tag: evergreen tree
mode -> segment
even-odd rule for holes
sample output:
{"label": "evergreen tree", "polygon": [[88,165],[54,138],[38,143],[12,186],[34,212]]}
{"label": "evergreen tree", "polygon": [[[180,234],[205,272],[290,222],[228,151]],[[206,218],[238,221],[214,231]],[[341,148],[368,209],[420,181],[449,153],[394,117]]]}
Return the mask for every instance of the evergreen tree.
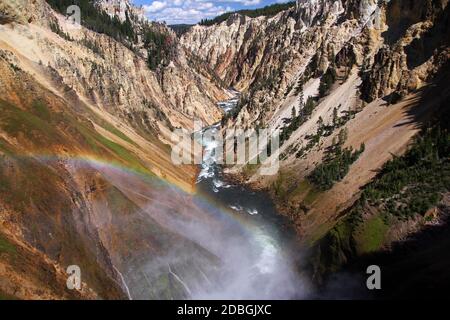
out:
{"label": "evergreen tree", "polygon": [[255,18],[261,16],[266,16],[270,17],[275,15],[282,11],[286,10],[296,5],[296,1],[292,1],[285,3],[278,3],[266,6],[266,7],[255,9],[245,10],[241,10],[233,12],[227,12],[213,19],[203,19],[200,21],[200,25],[204,25],[208,26],[218,24],[222,22],[227,20],[232,14],[237,13],[250,17]]}
{"label": "evergreen tree", "polygon": [[333,110],[333,126],[336,127],[338,123],[338,112],[336,106]]}
{"label": "evergreen tree", "polygon": [[304,98],[303,87],[300,91],[299,96],[299,108],[302,109],[304,105]]}
{"label": "evergreen tree", "polygon": [[338,134],[338,145],[342,146],[344,144],[348,137],[348,129],[346,128],[344,128],[340,130]]}

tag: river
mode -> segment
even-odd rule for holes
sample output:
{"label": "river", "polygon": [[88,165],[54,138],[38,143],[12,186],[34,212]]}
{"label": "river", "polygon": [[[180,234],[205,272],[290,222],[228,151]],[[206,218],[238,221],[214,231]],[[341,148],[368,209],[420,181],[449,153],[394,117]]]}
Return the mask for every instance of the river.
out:
{"label": "river", "polygon": [[[254,299],[291,299],[304,297],[306,293],[306,284],[301,279],[296,269],[296,256],[299,252],[295,245],[294,232],[287,221],[278,213],[270,197],[264,192],[251,190],[245,186],[229,182],[224,174],[222,166],[218,164],[215,152],[215,141],[205,137],[201,142],[204,147],[204,154],[197,182],[198,193],[207,196],[216,208],[224,208],[229,214],[229,219],[223,219],[222,223],[228,225],[229,234],[218,236],[223,242],[223,253],[220,258],[223,263],[222,268],[222,281],[217,288],[191,296],[195,298]],[[236,107],[238,99],[234,98],[218,104],[226,112],[231,112]],[[205,130],[220,131],[220,123],[204,129]]]}

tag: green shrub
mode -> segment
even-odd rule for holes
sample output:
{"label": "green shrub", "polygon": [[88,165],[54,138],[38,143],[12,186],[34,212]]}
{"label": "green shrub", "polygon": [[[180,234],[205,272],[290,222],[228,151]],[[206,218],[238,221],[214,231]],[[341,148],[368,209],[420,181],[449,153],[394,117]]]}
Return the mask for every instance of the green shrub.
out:
{"label": "green shrub", "polygon": [[351,164],[355,162],[364,151],[365,147],[363,143],[359,150],[353,151],[350,147],[343,150],[339,147],[334,149],[335,154],[331,157],[316,167],[309,176],[308,180],[320,189],[325,190],[331,189],[334,183],[342,180],[347,174],[349,170]]}

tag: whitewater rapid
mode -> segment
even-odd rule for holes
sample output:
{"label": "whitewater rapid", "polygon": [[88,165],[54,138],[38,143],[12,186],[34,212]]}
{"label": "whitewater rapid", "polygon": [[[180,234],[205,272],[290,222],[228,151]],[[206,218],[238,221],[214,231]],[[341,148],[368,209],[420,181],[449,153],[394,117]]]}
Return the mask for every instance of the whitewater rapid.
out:
{"label": "whitewater rapid", "polygon": [[[215,151],[218,143],[211,138],[221,129],[220,123],[203,129],[203,133],[209,130],[213,134],[204,136],[199,142],[204,146],[204,152],[203,159],[197,181],[198,188],[207,193],[220,205],[230,210],[232,219],[238,221],[237,225],[244,230],[236,243],[232,237],[221,239],[224,250],[220,254],[223,281],[215,288],[194,293],[191,298],[208,299],[284,299],[301,298],[305,293],[304,284],[295,270],[291,252],[288,248],[289,244],[278,224],[278,216],[272,202],[265,194],[258,193],[227,181],[221,166],[217,162],[217,155]],[[232,112],[238,102],[238,97],[218,104],[226,113]]]}

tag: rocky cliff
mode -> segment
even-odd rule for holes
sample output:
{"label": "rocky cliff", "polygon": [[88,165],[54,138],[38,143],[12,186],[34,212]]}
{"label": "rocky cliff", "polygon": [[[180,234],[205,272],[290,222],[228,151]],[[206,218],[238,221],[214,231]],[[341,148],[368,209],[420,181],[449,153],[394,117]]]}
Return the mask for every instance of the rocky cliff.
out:
{"label": "rocky cliff", "polygon": [[258,123],[267,123],[273,116],[284,96],[290,94],[293,87],[300,80],[311,61],[317,64],[311,67],[318,74],[325,71],[329,64],[329,57],[337,54],[343,47],[360,34],[366,25],[373,25],[379,18],[377,5],[370,1],[300,1],[297,7],[270,18],[263,17],[253,18],[237,15],[232,16],[225,22],[211,27],[195,26],[181,38],[181,43],[207,61],[227,84],[250,94],[252,98],[247,111],[253,113],[250,117]]}

